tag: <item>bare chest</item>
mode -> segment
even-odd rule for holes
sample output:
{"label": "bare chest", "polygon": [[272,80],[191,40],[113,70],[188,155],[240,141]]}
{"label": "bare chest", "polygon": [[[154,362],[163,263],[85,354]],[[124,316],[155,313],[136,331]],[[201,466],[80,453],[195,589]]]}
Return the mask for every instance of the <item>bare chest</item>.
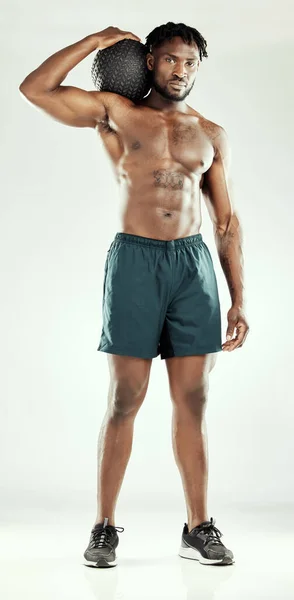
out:
{"label": "bare chest", "polygon": [[185,170],[198,176],[207,171],[213,162],[214,151],[211,139],[197,118],[192,116],[184,115],[168,118],[157,115],[152,117],[148,113],[132,111],[121,123],[109,121],[109,126],[113,128],[119,139],[121,151],[116,155],[121,167],[127,169],[139,165],[143,168],[155,164],[166,163],[177,164]]}

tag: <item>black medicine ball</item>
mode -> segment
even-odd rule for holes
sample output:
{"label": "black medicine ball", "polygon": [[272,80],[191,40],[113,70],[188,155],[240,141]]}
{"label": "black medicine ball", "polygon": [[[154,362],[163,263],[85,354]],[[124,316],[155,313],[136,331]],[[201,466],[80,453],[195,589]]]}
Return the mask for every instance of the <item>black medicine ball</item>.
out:
{"label": "black medicine ball", "polygon": [[147,48],[140,42],[130,39],[124,39],[104,49],[98,51],[94,59],[91,70],[91,75],[95,88],[99,91],[106,91],[122,95],[134,101],[139,100],[146,96],[151,87],[151,76],[146,63]]}

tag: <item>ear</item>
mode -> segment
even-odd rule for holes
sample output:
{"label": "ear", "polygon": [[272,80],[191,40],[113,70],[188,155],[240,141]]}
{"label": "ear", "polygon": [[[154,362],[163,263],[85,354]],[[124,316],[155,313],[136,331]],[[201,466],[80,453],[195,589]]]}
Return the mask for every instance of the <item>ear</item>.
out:
{"label": "ear", "polygon": [[146,59],[147,63],[147,66],[150,71],[152,71],[154,67],[154,57],[151,53],[147,53]]}

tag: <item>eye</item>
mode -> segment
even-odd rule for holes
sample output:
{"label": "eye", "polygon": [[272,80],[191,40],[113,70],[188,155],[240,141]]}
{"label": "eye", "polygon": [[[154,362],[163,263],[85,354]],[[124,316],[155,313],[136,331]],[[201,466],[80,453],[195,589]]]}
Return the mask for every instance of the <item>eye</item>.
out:
{"label": "eye", "polygon": [[166,60],[168,61],[175,60],[171,58],[172,57],[167,57]]}
{"label": "eye", "polygon": [[194,62],[190,61],[187,63],[191,66],[194,66],[196,64]]}

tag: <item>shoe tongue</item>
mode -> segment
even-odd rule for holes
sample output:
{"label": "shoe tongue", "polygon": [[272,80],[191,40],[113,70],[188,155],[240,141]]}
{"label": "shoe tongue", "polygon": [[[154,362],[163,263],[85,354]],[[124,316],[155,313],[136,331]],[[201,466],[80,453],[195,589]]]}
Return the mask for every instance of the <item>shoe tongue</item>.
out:
{"label": "shoe tongue", "polygon": [[207,526],[211,525],[211,521],[203,521],[203,522],[193,528],[190,533],[193,531],[195,531],[201,527]]}
{"label": "shoe tongue", "polygon": [[101,527],[105,528],[108,524],[109,519],[108,518],[104,518],[104,521],[100,523],[97,523],[94,528],[101,528]]}

